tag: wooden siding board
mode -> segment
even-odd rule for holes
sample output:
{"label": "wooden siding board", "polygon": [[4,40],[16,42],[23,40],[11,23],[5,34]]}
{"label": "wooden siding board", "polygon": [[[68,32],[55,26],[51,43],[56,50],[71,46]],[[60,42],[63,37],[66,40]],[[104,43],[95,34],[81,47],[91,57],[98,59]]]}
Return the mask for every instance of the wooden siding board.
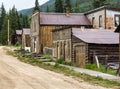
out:
{"label": "wooden siding board", "polygon": [[[90,63],[93,63],[94,62],[93,58],[94,60],[93,55],[98,55],[99,58],[98,58],[101,63],[101,64],[105,64],[105,55],[108,55],[109,59],[108,57],[108,62],[111,62],[109,61],[113,62],[117,62],[118,60],[118,45],[103,45],[93,44],[89,44],[88,49],[88,55],[89,57],[88,58]],[[102,56],[104,57],[100,57],[100,55]],[[112,56],[114,57],[111,57]],[[102,61],[101,62],[101,60],[102,60]]]}

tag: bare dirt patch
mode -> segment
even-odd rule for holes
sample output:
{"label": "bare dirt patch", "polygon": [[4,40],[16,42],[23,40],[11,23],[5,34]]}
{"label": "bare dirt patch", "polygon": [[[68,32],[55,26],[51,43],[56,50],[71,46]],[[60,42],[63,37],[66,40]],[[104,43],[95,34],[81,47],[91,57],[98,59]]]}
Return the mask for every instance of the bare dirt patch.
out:
{"label": "bare dirt patch", "polygon": [[107,89],[105,88],[100,86],[94,85],[92,85],[88,83],[81,80],[82,81],[78,81],[70,77],[65,76],[62,74],[57,73],[47,70],[45,70],[41,68],[34,66],[21,62],[16,58],[6,54],[6,52],[3,48],[5,47],[0,47],[0,89]]}

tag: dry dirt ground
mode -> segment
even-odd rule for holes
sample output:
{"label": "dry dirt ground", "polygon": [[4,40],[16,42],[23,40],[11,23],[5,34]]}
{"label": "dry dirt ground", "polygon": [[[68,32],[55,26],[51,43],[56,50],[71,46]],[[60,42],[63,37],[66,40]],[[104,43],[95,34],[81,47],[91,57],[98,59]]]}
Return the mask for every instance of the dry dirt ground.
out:
{"label": "dry dirt ground", "polygon": [[41,68],[34,66],[21,62],[16,58],[6,54],[6,52],[3,48],[5,47],[0,46],[0,89],[107,89],[105,88],[100,86],[94,85],[92,85],[88,83],[81,80],[81,82],[74,79],[70,77],[65,76],[62,74],[57,73],[47,70],[45,70]]}

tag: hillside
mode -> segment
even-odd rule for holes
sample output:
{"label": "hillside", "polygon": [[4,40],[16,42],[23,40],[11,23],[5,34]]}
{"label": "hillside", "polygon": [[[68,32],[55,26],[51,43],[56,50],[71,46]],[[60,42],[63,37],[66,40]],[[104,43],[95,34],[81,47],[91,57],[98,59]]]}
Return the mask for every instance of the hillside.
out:
{"label": "hillside", "polygon": [[[77,5],[78,4],[77,10],[76,7],[76,0],[72,0],[71,1],[72,9],[71,7],[73,13],[74,12],[84,12],[89,10],[94,9],[93,4],[92,6],[93,0],[77,0],[78,1]],[[47,5],[49,8],[49,12],[54,12],[54,6],[55,0],[49,0],[49,1],[40,6],[41,13],[42,12],[46,12]],[[107,6],[108,4],[115,7],[120,7],[120,0],[106,0],[106,1]],[[25,9],[18,12],[26,15],[27,15],[31,14],[33,9],[34,8],[28,8],[30,9]],[[66,0],[63,0],[63,4],[64,2]]]}

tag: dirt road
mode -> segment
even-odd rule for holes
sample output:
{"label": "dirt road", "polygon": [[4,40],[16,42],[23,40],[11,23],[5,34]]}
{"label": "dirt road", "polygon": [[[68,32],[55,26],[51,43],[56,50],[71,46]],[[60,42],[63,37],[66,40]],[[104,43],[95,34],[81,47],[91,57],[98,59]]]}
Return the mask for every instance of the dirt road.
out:
{"label": "dirt road", "polygon": [[91,85],[85,82],[81,81],[77,81],[69,77],[64,76],[64,75],[49,71],[50,70],[45,70],[41,68],[37,67],[21,62],[14,57],[10,56],[6,54],[5,50],[2,49],[5,47],[0,47],[0,89],[107,89],[102,87],[94,85]]}

